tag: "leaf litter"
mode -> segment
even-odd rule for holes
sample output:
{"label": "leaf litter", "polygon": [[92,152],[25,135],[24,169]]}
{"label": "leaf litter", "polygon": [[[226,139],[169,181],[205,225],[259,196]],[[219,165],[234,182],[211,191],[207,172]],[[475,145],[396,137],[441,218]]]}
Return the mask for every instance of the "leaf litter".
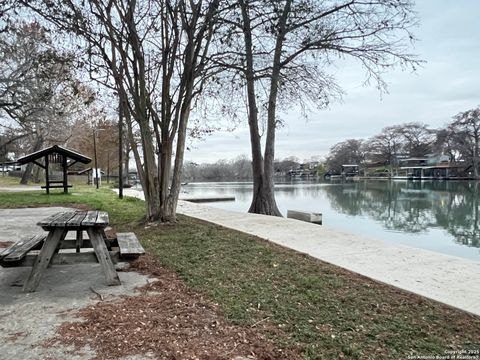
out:
{"label": "leaf litter", "polygon": [[218,306],[207,300],[202,294],[192,291],[181,281],[175,273],[164,268],[151,256],[145,255],[131,263],[127,270],[150,275],[154,277],[147,285],[137,289],[141,294],[134,296],[123,296],[111,301],[101,301],[73,313],[80,321],[66,322],[60,325],[55,336],[43,342],[42,346],[49,347],[60,345],[73,346],[76,352],[87,346],[96,352],[95,359],[116,359],[128,356],[141,355],[152,356],[157,359],[229,359],[242,358],[266,360],[275,359],[300,359],[300,349],[293,348],[283,349],[266,338],[258,323],[255,327],[242,326],[230,323],[222,315]]}

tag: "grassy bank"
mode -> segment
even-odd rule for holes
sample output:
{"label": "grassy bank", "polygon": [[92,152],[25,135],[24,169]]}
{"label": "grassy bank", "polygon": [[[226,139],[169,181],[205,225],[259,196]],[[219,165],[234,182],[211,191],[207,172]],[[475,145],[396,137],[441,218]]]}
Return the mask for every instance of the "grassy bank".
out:
{"label": "grassy bank", "polygon": [[7,174],[0,173],[0,186],[6,186],[15,185],[19,185],[20,179],[21,178],[18,178],[5,175]]}
{"label": "grassy bank", "polygon": [[91,188],[76,188],[71,195],[56,194],[47,196],[40,192],[16,193],[0,193],[0,207],[37,206],[43,204],[86,204],[92,208],[105,210],[110,213],[112,225],[118,230],[134,231],[150,253],[154,254],[165,267],[175,270],[189,287],[207,295],[212,302],[219,304],[225,317],[231,322],[255,327],[268,334],[279,346],[298,347],[306,359],[350,358],[354,359],[377,358],[405,359],[411,354],[430,356],[442,355],[451,350],[480,350],[480,319],[440,304],[372,281],[360,276],[245,234],[180,215],[176,226],[144,226],[142,220],[144,213],[143,201],[127,198],[121,201],[109,190],[96,191]]}

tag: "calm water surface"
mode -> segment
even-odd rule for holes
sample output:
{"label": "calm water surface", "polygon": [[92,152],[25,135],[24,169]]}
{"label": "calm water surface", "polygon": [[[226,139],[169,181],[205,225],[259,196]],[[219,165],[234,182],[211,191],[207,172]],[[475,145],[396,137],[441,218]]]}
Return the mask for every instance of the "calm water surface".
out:
{"label": "calm water surface", "polygon": [[[277,203],[281,212],[285,215],[287,210],[305,210],[322,213],[324,226],[387,241],[480,261],[480,230],[479,225],[480,182],[456,181],[439,182],[376,181],[366,181],[339,183],[322,183],[302,182],[278,183],[275,188]],[[192,183],[184,186],[183,190],[188,196],[233,195],[237,201],[212,203],[208,205],[225,209],[243,212],[247,211],[251,202],[252,183],[218,182],[216,183]]]}

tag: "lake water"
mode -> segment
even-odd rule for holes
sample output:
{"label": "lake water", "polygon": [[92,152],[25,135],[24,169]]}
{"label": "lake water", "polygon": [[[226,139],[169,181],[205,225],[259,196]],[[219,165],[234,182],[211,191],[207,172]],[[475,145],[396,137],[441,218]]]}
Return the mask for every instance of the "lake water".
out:
{"label": "lake water", "polygon": [[[281,212],[286,215],[287,209],[296,210],[304,210],[323,213],[323,226],[387,241],[480,261],[480,223],[479,216],[480,194],[480,182],[458,181],[417,182],[407,181],[378,181],[366,180],[357,182],[331,183],[301,182],[277,183],[275,189],[277,204]],[[191,183],[183,187],[184,196],[205,196],[234,195],[237,200],[230,202],[215,202],[207,205],[235,211],[246,212],[251,204],[252,183],[228,182]]]}

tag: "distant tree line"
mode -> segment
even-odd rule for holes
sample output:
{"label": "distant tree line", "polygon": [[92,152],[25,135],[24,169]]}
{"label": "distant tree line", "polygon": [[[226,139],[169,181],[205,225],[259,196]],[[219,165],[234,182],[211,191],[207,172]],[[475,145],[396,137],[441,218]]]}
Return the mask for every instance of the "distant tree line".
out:
{"label": "distant tree line", "polygon": [[198,164],[194,162],[185,162],[183,170],[183,177],[184,181],[228,181],[235,180],[252,181],[252,171],[251,160],[244,155],[232,160],[221,159],[214,163],[204,163]]}
{"label": "distant tree line", "polygon": [[[183,181],[190,181],[252,181],[253,177],[251,161],[246,155],[242,155],[232,160],[221,159],[213,163],[203,163],[199,164],[191,161],[184,164],[183,173]],[[319,161],[315,160],[318,157],[312,157],[312,159],[302,161],[294,155],[283,159],[274,161],[274,172],[276,177],[288,177],[290,172],[304,168],[311,170],[316,174],[322,175],[324,167]]]}
{"label": "distant tree line", "polygon": [[391,167],[398,165],[397,161],[399,156],[418,157],[423,157],[430,154],[439,154],[448,155],[451,162],[456,163],[460,162],[472,168],[472,172],[477,179],[479,176],[480,117],[480,107],[457,113],[445,127],[437,129],[431,129],[428,125],[417,122],[412,122],[386,127],[378,134],[368,139],[348,139],[332,146],[326,161],[327,169],[339,172],[342,164],[349,164],[386,166]]}

